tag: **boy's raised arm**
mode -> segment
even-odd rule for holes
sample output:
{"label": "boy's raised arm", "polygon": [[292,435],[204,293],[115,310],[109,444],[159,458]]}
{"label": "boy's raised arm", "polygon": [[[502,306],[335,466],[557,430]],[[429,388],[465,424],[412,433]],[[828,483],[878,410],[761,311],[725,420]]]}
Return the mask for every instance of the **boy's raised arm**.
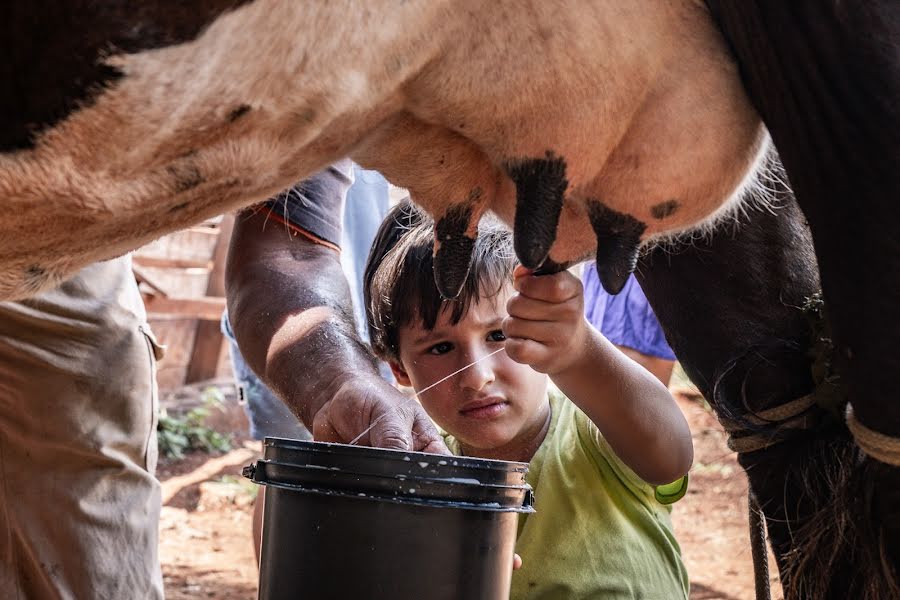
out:
{"label": "boy's raised arm", "polygon": [[503,330],[507,337],[506,350],[511,358],[549,375],[554,382],[597,426],[618,457],[646,482],[656,485],[670,483],[686,474],[693,460],[693,447],[689,428],[681,412],[666,388],[651,374],[626,356],[587,322],[584,316],[583,289],[580,281],[568,272],[536,277],[520,267],[516,270],[515,287],[518,292],[508,302],[509,317],[504,321]]}

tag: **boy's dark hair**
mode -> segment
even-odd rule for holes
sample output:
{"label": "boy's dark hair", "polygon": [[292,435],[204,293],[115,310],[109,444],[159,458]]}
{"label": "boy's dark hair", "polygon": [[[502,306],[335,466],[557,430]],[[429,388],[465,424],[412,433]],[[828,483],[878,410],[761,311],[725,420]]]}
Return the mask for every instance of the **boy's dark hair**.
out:
{"label": "boy's dark hair", "polygon": [[419,318],[425,329],[432,329],[442,311],[450,310],[450,322],[455,325],[465,316],[472,305],[483,298],[491,298],[500,293],[505,284],[512,281],[512,273],[517,263],[513,249],[511,233],[498,224],[482,223],[472,256],[469,274],[457,300],[446,300],[441,297],[434,282],[433,267],[433,221],[407,199],[391,209],[377,232],[364,272],[364,298],[371,344],[376,354],[384,359],[398,359],[398,330]]}

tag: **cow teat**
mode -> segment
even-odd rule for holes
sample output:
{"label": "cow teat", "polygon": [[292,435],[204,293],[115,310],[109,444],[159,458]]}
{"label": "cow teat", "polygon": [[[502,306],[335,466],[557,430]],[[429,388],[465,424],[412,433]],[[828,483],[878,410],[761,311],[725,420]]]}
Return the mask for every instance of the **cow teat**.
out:
{"label": "cow teat", "polygon": [[462,289],[469,272],[472,254],[477,236],[477,219],[479,215],[473,215],[473,204],[460,204],[452,207],[442,216],[435,221],[434,232],[434,253],[433,268],[436,287],[443,298],[452,299],[456,298]]}
{"label": "cow teat", "polygon": [[596,256],[598,276],[605,290],[611,294],[617,294],[622,290],[628,278],[635,270],[641,243],[641,236],[646,229],[646,225],[630,215],[613,210],[600,202],[595,200],[588,203],[588,214],[597,239],[597,249]]}
{"label": "cow teat", "polygon": [[565,160],[548,150],[543,158],[531,158],[508,161],[505,170],[516,186],[516,206],[514,222],[514,248],[519,259],[524,266],[531,269],[539,268],[547,257],[556,235],[565,192],[568,186]]}

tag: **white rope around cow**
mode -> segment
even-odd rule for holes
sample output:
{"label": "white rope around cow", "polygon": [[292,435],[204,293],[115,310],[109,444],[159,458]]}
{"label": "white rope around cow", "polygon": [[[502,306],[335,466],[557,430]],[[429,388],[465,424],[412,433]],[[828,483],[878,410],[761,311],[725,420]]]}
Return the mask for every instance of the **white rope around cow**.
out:
{"label": "white rope around cow", "polygon": [[808,394],[792,401],[752,414],[748,414],[741,417],[748,423],[758,426],[770,426],[774,428],[771,433],[758,433],[748,429],[741,423],[736,420],[720,417],[720,421],[725,429],[729,434],[727,444],[730,449],[738,453],[747,453],[767,448],[776,444],[784,439],[776,434],[782,431],[790,429],[796,430],[811,429],[818,420],[817,416],[807,412],[815,405],[815,399],[813,394]]}
{"label": "white rope around cow", "polygon": [[856,443],[868,456],[886,464],[896,467],[900,467],[900,438],[887,435],[869,428],[861,423],[856,419],[852,405],[848,402],[845,415],[847,425]]}

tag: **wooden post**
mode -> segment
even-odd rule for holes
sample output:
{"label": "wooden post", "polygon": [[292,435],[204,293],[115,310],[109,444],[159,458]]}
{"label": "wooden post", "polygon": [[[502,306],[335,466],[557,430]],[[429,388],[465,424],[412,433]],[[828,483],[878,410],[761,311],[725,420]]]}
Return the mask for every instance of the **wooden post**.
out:
{"label": "wooden post", "polygon": [[[223,337],[221,333],[219,321],[199,320],[197,324],[192,350],[185,378],[185,383],[192,383],[209,379],[215,376],[223,344]],[[225,264],[231,235],[234,223],[234,214],[225,214],[220,224],[218,237],[214,248],[212,260],[213,265],[209,275],[206,293],[207,297],[223,298],[225,294]]]}

